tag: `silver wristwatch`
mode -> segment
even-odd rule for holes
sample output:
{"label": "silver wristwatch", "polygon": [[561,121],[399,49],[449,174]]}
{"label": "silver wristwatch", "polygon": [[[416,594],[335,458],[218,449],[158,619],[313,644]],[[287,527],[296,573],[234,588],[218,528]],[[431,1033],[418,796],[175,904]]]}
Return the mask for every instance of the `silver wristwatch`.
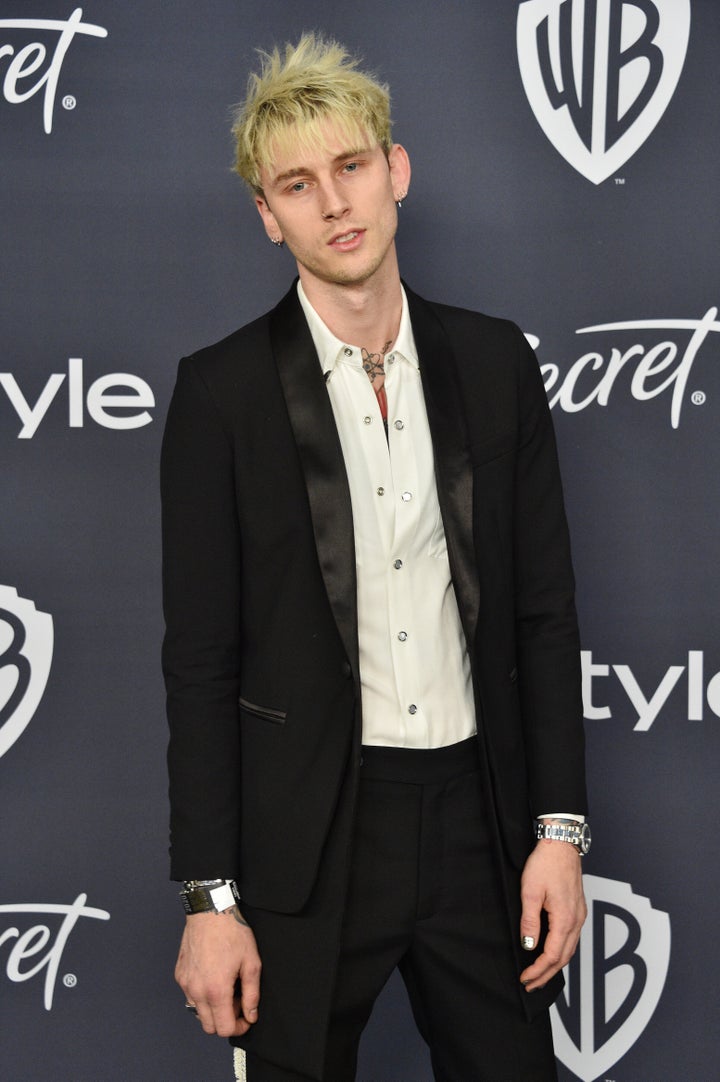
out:
{"label": "silver wristwatch", "polygon": [[191,914],[206,912],[222,913],[240,902],[240,895],[235,880],[219,879],[213,880],[197,880],[185,881],[184,887],[179,893],[185,912]]}
{"label": "silver wristwatch", "polygon": [[591,844],[591,831],[588,823],[579,823],[571,820],[557,821],[546,823],[536,819],[535,824],[536,831],[535,836],[537,840],[548,839],[567,842],[575,846],[581,856],[585,855],[589,852]]}

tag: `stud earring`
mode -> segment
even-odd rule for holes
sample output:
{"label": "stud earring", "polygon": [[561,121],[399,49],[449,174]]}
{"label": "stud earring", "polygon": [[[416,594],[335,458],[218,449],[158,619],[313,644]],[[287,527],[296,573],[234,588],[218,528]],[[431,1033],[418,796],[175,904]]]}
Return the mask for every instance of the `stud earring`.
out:
{"label": "stud earring", "polygon": [[283,247],[284,243],[283,239],[280,237],[270,237],[271,243],[279,248]]}

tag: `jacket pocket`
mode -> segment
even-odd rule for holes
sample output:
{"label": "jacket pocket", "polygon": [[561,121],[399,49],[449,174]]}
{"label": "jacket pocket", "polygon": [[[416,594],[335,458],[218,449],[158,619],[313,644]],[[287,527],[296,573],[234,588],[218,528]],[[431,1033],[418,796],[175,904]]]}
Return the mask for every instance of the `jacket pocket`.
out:
{"label": "jacket pocket", "polygon": [[242,710],[262,720],[266,721],[279,725],[284,725],[287,717],[286,711],[277,710],[250,702],[242,697],[239,697],[239,705]]}

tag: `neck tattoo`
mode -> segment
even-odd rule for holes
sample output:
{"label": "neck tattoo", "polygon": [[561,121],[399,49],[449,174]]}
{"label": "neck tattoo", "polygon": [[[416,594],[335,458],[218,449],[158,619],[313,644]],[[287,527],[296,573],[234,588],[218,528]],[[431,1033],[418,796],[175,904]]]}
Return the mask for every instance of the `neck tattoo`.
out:
{"label": "neck tattoo", "polygon": [[387,341],[380,351],[376,353],[372,353],[361,347],[362,366],[369,378],[376,395],[380,411],[387,435],[387,399],[384,384],[385,379],[384,358],[392,343],[392,339]]}
{"label": "neck tattoo", "polygon": [[384,358],[392,343],[392,339],[387,341],[380,351],[375,353],[370,352],[362,346],[361,351],[362,365],[375,389],[378,390],[384,380],[385,375],[384,366]]}

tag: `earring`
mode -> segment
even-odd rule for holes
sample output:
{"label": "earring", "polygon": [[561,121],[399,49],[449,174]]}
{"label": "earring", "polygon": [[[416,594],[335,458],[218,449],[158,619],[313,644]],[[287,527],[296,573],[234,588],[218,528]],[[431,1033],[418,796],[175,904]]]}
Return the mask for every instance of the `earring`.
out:
{"label": "earring", "polygon": [[284,243],[283,239],[280,237],[270,237],[271,243],[279,248],[283,247]]}
{"label": "earring", "polygon": [[402,201],[407,197],[407,191],[399,193],[396,197],[396,203],[399,210],[402,206]]}

